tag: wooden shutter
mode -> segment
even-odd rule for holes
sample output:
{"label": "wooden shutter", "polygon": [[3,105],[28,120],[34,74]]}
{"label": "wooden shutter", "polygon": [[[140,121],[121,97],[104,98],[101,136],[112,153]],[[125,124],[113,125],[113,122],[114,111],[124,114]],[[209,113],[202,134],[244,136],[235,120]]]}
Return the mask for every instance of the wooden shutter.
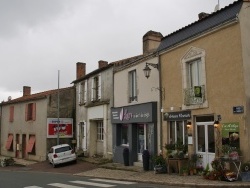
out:
{"label": "wooden shutter", "polygon": [[13,122],[14,120],[14,106],[10,106],[9,111],[9,122]]}
{"label": "wooden shutter", "polygon": [[7,139],[5,148],[8,150],[12,149],[11,148],[11,145],[13,141],[13,136],[11,133],[9,136],[8,134],[8,139]]}
{"label": "wooden shutter", "polygon": [[84,83],[84,103],[88,102],[87,101],[87,80],[85,80]]}
{"label": "wooden shutter", "polygon": [[78,88],[78,100],[80,105],[82,101],[81,98],[81,93],[82,85],[83,84],[79,83]]}
{"label": "wooden shutter", "polygon": [[33,103],[32,108],[32,120],[35,121],[36,119],[36,103]]}
{"label": "wooden shutter", "polygon": [[99,75],[98,78],[98,87],[97,85],[98,89],[98,99],[101,99],[101,75]]}
{"label": "wooden shutter", "polygon": [[28,104],[26,104],[25,107],[25,121],[28,121]]}
{"label": "wooden shutter", "polygon": [[30,136],[30,138],[28,142],[27,150],[25,151],[29,152],[32,152],[33,146],[34,148],[35,140],[35,136]]}
{"label": "wooden shutter", "polygon": [[91,101],[94,101],[95,91],[95,87],[94,89],[95,85],[95,78],[92,78],[91,83],[91,89],[92,87],[91,94]]}

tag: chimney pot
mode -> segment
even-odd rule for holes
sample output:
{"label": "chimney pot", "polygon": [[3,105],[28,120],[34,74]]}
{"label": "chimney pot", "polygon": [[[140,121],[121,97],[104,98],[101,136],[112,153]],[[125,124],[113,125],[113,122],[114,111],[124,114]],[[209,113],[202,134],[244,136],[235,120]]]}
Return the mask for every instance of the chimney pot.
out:
{"label": "chimney pot", "polygon": [[78,79],[86,75],[86,63],[78,62],[77,61],[76,68],[76,79]]}
{"label": "chimney pot", "polygon": [[160,44],[161,40],[163,37],[163,36],[160,32],[156,32],[151,30],[147,32],[143,37],[143,54],[149,53],[152,52],[158,48]]}
{"label": "chimney pot", "polygon": [[99,68],[102,68],[107,66],[108,64],[108,62],[106,61],[101,60],[99,61],[98,62]]}
{"label": "chimney pot", "polygon": [[27,96],[31,95],[31,87],[27,86],[23,86],[23,96]]}

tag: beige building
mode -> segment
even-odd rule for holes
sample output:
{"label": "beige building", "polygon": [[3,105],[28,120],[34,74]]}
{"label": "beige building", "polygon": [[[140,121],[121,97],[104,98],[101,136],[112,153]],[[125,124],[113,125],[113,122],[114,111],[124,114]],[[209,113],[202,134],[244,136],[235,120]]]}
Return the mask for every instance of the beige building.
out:
{"label": "beige building", "polygon": [[[250,30],[250,2],[247,0],[240,0],[228,6],[210,14],[201,13],[198,20],[191,24],[175,32],[164,37],[158,49],[160,57],[161,69],[162,86],[167,91],[163,105],[164,111],[163,134],[163,144],[168,143],[175,143],[179,140],[188,145],[188,154],[197,153],[201,158],[201,163],[204,167],[209,163],[217,156],[222,156],[221,145],[229,144],[233,148],[240,148],[244,161],[250,160],[250,118],[249,114],[250,102],[250,44],[248,41]],[[220,125],[217,127],[213,126],[215,121]]]}
{"label": "beige building", "polygon": [[63,88],[59,90],[59,99],[60,103],[59,112],[59,125],[58,122],[58,90],[52,90],[34,94],[31,94],[31,88],[27,86],[23,86],[23,96],[19,98],[9,100],[0,104],[1,110],[1,155],[11,157],[21,158],[38,161],[42,161],[46,160],[47,154],[51,146],[56,145],[59,140],[59,144],[66,143],[70,144],[74,138],[74,126],[75,92],[74,87]]}

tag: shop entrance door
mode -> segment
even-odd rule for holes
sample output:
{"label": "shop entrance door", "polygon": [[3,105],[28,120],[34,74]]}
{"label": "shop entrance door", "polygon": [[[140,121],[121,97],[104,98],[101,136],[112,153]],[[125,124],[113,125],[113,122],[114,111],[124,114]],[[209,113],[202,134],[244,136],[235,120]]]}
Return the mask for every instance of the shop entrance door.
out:
{"label": "shop entrance door", "polygon": [[138,127],[138,148],[137,146],[138,150],[137,148],[138,152],[137,150],[138,154],[138,161],[142,161],[142,156],[143,152],[146,148],[146,125],[144,124],[139,124]]}
{"label": "shop entrance door", "polygon": [[211,163],[214,159],[215,155],[215,146],[214,127],[213,122],[199,122],[197,123],[196,124],[196,152],[200,157],[198,162],[205,168],[207,164],[209,164],[211,169]]}

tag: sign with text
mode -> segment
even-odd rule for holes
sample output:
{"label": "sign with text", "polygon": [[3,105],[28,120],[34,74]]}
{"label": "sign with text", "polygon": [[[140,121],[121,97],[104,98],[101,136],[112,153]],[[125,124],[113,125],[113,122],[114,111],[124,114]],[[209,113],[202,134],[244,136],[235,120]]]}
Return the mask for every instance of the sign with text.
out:
{"label": "sign with text", "polygon": [[179,111],[177,112],[168,112],[164,113],[164,120],[167,121],[173,121],[186,120],[191,119],[191,111]]}
{"label": "sign with text", "polygon": [[141,122],[145,123],[150,122],[155,122],[157,119],[157,103],[155,102],[151,102],[153,103],[148,103],[135,105],[127,106],[116,108],[111,108],[111,122],[114,123],[137,123]]}
{"label": "sign with text", "polygon": [[222,126],[222,137],[227,138],[229,138],[230,134],[235,133],[239,133],[239,124],[238,122],[234,122],[232,123],[223,123]]}
{"label": "sign with text", "polygon": [[234,106],[233,109],[233,113],[235,114],[244,113],[244,107],[242,106]]}
{"label": "sign with text", "polygon": [[58,133],[60,138],[72,138],[73,136],[73,119],[71,118],[59,118],[59,122],[58,123],[58,118],[47,118],[47,138],[57,138],[58,135]]}

